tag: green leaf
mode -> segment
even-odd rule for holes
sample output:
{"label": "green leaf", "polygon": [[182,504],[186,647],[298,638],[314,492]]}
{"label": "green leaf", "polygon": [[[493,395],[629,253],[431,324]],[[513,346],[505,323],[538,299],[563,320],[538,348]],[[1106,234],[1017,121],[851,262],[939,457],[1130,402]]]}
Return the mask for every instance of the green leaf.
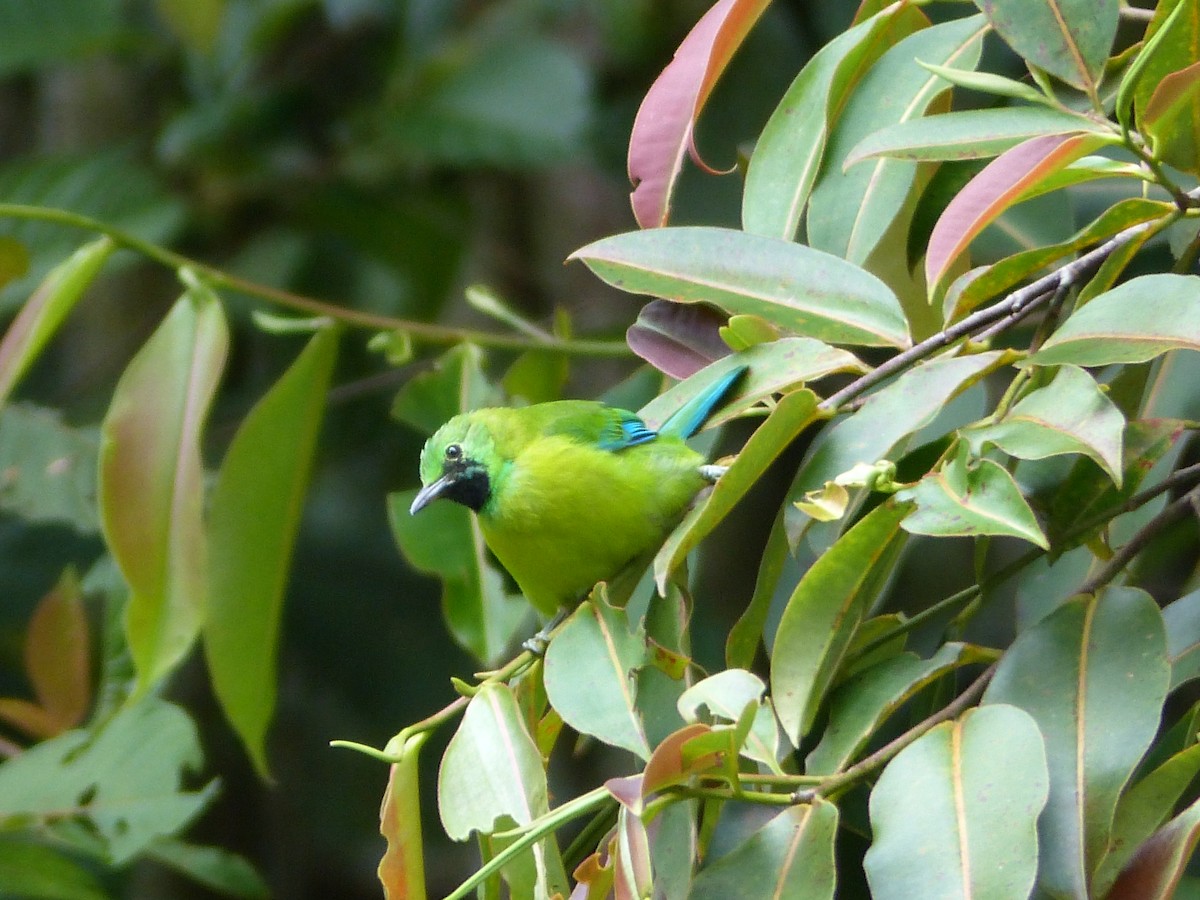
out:
{"label": "green leaf", "polygon": [[851,353],[805,337],[789,337],[756,345],[717,361],[653,399],[639,411],[639,415],[651,428],[656,428],[695,397],[703,393],[738,366],[748,366],[748,371],[739,378],[732,392],[706,422],[704,427],[713,427],[725,423],[775,395],[794,391],[808,383],[837,372],[865,373],[867,367]]}
{"label": "green leaf", "polygon": [[757,314],[780,327],[833,344],[904,347],[909,343],[906,323],[897,298],[881,280],[861,269],[831,255],[789,241],[722,228],[697,226],[661,228],[615,235],[587,245],[570,256],[581,260],[605,281],[625,291],[647,294],[681,302],[709,302],[731,314]]}
{"label": "green leaf", "polygon": [[265,900],[271,896],[270,889],[255,869],[244,857],[219,847],[197,845],[177,840],[162,839],[150,845],[147,851],[148,857],[213,890],[228,896]]}
{"label": "green leaf", "polygon": [[109,896],[101,887],[93,873],[53,848],[4,836],[0,838],[0,882],[6,895],[31,900],[108,900]]}
{"label": "green leaf", "polygon": [[860,752],[886,719],[921,690],[939,678],[959,667],[984,661],[985,657],[976,647],[953,642],[942,645],[932,657],[925,660],[910,652],[901,653],[862,671],[842,683],[831,695],[829,719],[819,743],[806,757],[805,772],[811,775],[833,774],[847,764]]}
{"label": "green leaf", "polygon": [[546,651],[544,679],[547,695],[552,706],[567,724],[581,733],[592,735],[606,743],[626,749],[644,759],[649,759],[650,751],[636,698],[633,672],[648,662],[646,644],[641,630],[631,631],[625,611],[610,606],[603,590],[599,590],[587,601],[580,605],[555,635]]}
{"label": "green leaf", "polygon": [[34,523],[55,522],[69,525],[82,534],[95,533],[99,527],[96,508],[98,446],[94,431],[71,428],[63,423],[58,412],[22,405],[8,407],[0,411],[0,509]]}
{"label": "green leaf", "polygon": [[1169,274],[1151,274],[1134,278],[1099,296],[1070,316],[1028,360],[1027,364],[1050,365],[1066,363],[1087,366],[1146,361],[1174,348],[1200,350],[1200,277]]}
{"label": "green leaf", "polygon": [[436,361],[432,370],[420,374],[408,381],[396,396],[391,412],[393,417],[410,425],[422,433],[431,434],[453,416],[488,404],[495,395],[482,370],[482,351],[474,345],[459,344],[449,350]]}
{"label": "green leaf", "polygon": [[1166,628],[1171,669],[1170,691],[1174,690],[1183,684],[1200,676],[1200,590],[1195,590],[1167,605],[1162,611]]}
{"label": "green leaf", "polygon": [[821,434],[789,489],[786,513],[790,541],[795,547],[803,530],[811,520],[792,505],[810,491],[819,490],[824,484],[861,463],[870,465],[882,459],[894,457],[904,445],[905,439],[931,423],[948,401],[989,372],[1004,364],[1005,358],[1002,352],[988,352],[968,356],[935,358],[913,366],[895,380],[868,397],[862,408],[828,428]]}
{"label": "green leaf", "polygon": [[0,408],[4,405],[12,390],[97,275],[114,248],[112,241],[105,237],[83,246],[51,271],[18,313],[0,341]]}
{"label": "green leaf", "polygon": [[868,514],[819,557],[801,579],[783,611],[772,649],[771,691],[779,721],[794,745],[810,730],[822,700],[842,664],[854,634],[876,600],[899,557],[905,538],[898,525],[912,507],[888,502]]}
{"label": "green leaf", "polygon": [[998,422],[961,431],[977,455],[984,443],[992,443],[1010,455],[1023,459],[1038,459],[1061,454],[1084,454],[1099,464],[1119,488],[1122,480],[1122,450],[1125,419],[1116,406],[1085,371],[1073,366],[1062,366],[1050,384],[1027,394]]}
{"label": "green leaf", "polygon": [[1158,84],[1140,116],[1141,129],[1150,139],[1151,149],[1155,158],[1188,172],[1196,173],[1198,169],[1196,156],[1200,148],[1195,130],[1200,124],[1200,63],[1194,63],[1164,77]]}
{"label": "green leaf", "polygon": [[1038,853],[1037,818],[1047,799],[1046,759],[1037,725],[1026,713],[1007,705],[968,710],[960,719],[937,726],[900,752],[886,767],[871,794],[870,809],[874,840],[863,862],[875,900],[908,900],[912,898],[977,898],[1022,900],[1030,896],[1037,870]]}
{"label": "green leaf", "polygon": [[809,244],[861,265],[865,262],[904,207],[916,180],[917,164],[905,160],[881,159],[843,171],[850,153],[860,142],[883,126],[920,117],[939,96],[951,88],[947,82],[915,63],[916,58],[959,68],[973,68],[978,60],[986,25],[981,15],[943,23],[914,33],[894,46],[870,69],[847,102],[846,110],[829,142],[823,174],[814,188],[807,218]]}
{"label": "green leaf", "polygon": [[929,24],[917,8],[901,5],[854,26],[825,45],[806,64],[774,110],[757,141],[747,169],[742,212],[743,227],[747,232],[793,240],[799,227],[824,154],[830,126],[836,121],[855,84],[890,44]]}
{"label": "green leaf", "polygon": [[1031,3],[1020,0],[976,0],[998,34],[1030,64],[1046,71],[1073,86],[1093,93],[1111,49],[1118,25],[1119,0],[1053,0]]}
{"label": "green leaf", "polygon": [[837,873],[833,846],[838,824],[838,807],[820,798],[813,803],[788,807],[733,850],[701,869],[694,880],[688,900],[771,900],[784,897],[799,900],[831,900],[835,895]]}
{"label": "green leaf", "polygon": [[513,639],[530,619],[529,608],[522,595],[508,592],[504,574],[491,561],[476,518],[466,507],[450,503],[435,503],[423,511],[419,520],[408,512],[417,491],[413,489],[387,495],[388,516],[394,538],[408,563],[422,573],[438,577],[442,582],[442,611],[454,640],[485,664],[498,663],[511,644]]}
{"label": "green leaf", "polygon": [[718,480],[712,491],[695,505],[668,538],[654,559],[654,573],[660,594],[665,594],[669,578],[687,556],[725,517],[797,435],[817,418],[817,399],[811,391],[803,389],[785,395],[764,423],[758,427],[729,468]]}
{"label": "green leaf", "polygon": [[1009,704],[1022,708],[1034,718],[1044,737],[1050,778],[1050,797],[1039,823],[1040,862],[1039,883],[1044,890],[1059,896],[1089,897],[1089,877],[1108,845],[1119,795],[1155,735],[1168,685],[1169,669],[1162,617],[1152,598],[1133,588],[1109,588],[1097,598],[1084,596],[1071,599],[1018,637],[1006,652],[982,702]]}
{"label": "green leaf", "polygon": [[156,698],[148,698],[124,708],[97,730],[75,730],[41,743],[0,765],[0,818],[16,816],[87,818],[105,843],[108,860],[116,866],[123,865],[160,838],[175,835],[186,826],[214,799],[216,781],[197,792],[182,790],[183,771],[197,771],[203,760],[195,726],[183,709]]}
{"label": "green leaf", "polygon": [[337,335],[332,329],[316,334],[293,364],[250,411],[235,435],[218,474],[209,503],[208,531],[209,549],[206,617],[203,628],[205,653],[216,696],[261,776],[267,776],[266,732],[274,711],[276,670],[281,612],[293,549],[300,522],[328,387],[337,353]]}
{"label": "green leaf", "polygon": [[909,533],[939,536],[1003,535],[1018,537],[1048,550],[1049,545],[1033,513],[1012,477],[1004,467],[989,459],[978,459],[973,465],[968,462],[967,447],[962,444],[962,450],[939,469],[921,479],[916,486],[897,493],[897,500],[914,502],[917,508],[901,525]]}
{"label": "green leaf", "polygon": [[1122,122],[1132,124],[1132,110],[1136,109],[1139,114],[1144,110],[1161,81],[1171,73],[1181,70],[1195,61],[1194,48],[1200,37],[1200,13],[1194,0],[1163,0],[1155,5],[1154,14],[1145,32],[1145,39],[1132,66],[1128,70],[1120,86],[1116,110]]}
{"label": "green leaf", "polygon": [[[1053,101],[1032,85],[990,72],[944,67],[918,60],[918,64],[954,85],[958,87],[1035,104],[1051,104]],[[1010,114],[1024,114],[1025,106],[1014,106],[1004,110]]]}
{"label": "green leaf", "polygon": [[203,468],[200,445],[204,421],[226,359],[228,329],[217,296],[199,284],[188,289],[125,370],[117,386],[100,432],[99,503],[103,535],[131,591],[126,611],[126,635],[137,672],[137,694],[142,694],[173,670],[189,650],[200,629],[204,602],[207,546],[203,522]]}
{"label": "green leaf", "polygon": [[1095,124],[1086,118],[1046,107],[1015,107],[978,110],[965,110],[901,121],[871,133],[850,150],[843,167],[848,168],[868,158],[881,156],[909,160],[955,160],[984,158],[994,156],[1033,136],[1095,130]]}
{"label": "green leaf", "polygon": [[1115,815],[1109,847],[1099,864],[1093,877],[1094,892],[1102,897],[1140,847],[1170,816],[1176,805],[1200,770],[1200,744],[1193,745],[1172,757],[1138,782],[1120,798]]}
{"label": "green leaf", "polygon": [[1105,900],[1170,900],[1177,896],[1176,890],[1200,838],[1200,801],[1196,801],[1148,839],[1119,877],[1108,894]]}

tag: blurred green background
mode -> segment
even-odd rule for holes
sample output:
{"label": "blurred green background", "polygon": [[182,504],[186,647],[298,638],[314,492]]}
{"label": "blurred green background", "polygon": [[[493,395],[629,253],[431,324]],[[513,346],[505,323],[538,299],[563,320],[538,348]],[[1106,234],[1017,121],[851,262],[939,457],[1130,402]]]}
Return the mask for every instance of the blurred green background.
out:
{"label": "blurred green background", "polygon": [[[637,314],[638,299],[609,290],[566,255],[592,239],[633,228],[624,167],[625,142],[643,93],[708,4],[703,0],[5,0],[0,5],[0,201],[60,207],[89,215],[261,283],[382,314],[497,329],[462,300],[467,284],[485,283],[533,321],[548,324],[561,309],[577,334],[618,337]],[[258,865],[279,898],[379,897],[374,871],[384,845],[375,828],[386,769],[364,756],[327,747],[334,737],[382,746],[394,732],[452,699],[448,677],[471,672],[473,662],[450,642],[441,619],[437,584],[407,571],[388,533],[384,495],[414,485],[421,436],[388,418],[399,385],[430,366],[432,347],[397,369],[366,348],[369,333],[358,330],[344,340],[285,611],[278,714],[270,745],[275,784],[259,784],[211,697],[201,661],[194,659],[169,692],[199,720],[210,773],[222,778],[222,796],[188,837],[242,852]],[[179,292],[170,272],[121,253],[24,384],[19,399],[58,409],[73,426],[97,424],[123,367]],[[723,80],[703,119],[698,144],[714,166],[729,167],[745,151],[805,57],[848,24],[854,4],[775,3]],[[2,513],[0,530],[0,695],[22,695],[21,642],[31,608],[69,562],[86,571],[101,544],[61,526],[32,526]],[[209,430],[208,459],[218,461],[241,418],[299,349],[299,340],[264,335],[249,316],[263,304],[226,295],[235,334],[230,365]],[[48,224],[0,221],[0,233],[30,247],[29,272],[0,290],[0,315],[11,316],[47,269],[89,236]],[[692,170],[679,187],[676,221],[737,224],[741,179],[704,177]],[[432,790],[427,801],[431,895],[442,895],[469,870],[473,849],[440,841]],[[709,649],[699,628],[700,657],[718,652],[726,620],[734,616],[750,583],[742,572],[711,564],[714,616]],[[633,361],[572,361],[565,395],[596,397],[633,371]],[[209,896],[151,865],[129,871],[115,893],[137,898]],[[756,538],[763,524],[733,521],[721,546]],[[512,356],[490,353],[489,373],[501,374]],[[441,748],[436,741],[423,754],[431,777]],[[611,764],[584,747],[579,766]]]}

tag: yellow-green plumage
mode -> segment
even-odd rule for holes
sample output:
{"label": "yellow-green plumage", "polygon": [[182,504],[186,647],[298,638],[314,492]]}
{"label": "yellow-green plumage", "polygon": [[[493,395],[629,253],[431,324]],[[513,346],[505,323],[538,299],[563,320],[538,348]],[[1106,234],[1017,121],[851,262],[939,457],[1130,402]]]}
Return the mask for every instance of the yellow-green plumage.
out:
{"label": "yellow-green plumage", "polygon": [[[658,433],[652,432],[632,413],[588,401],[560,401],[516,409],[479,409],[452,418],[426,443],[421,460],[422,491],[413,505],[414,512],[441,496],[475,508],[485,541],[512,576],[531,604],[546,617],[577,601],[598,581],[611,579],[631,562],[659,545],[707,480],[701,468],[706,460],[666,426]],[[685,435],[694,431],[740,372],[707,391],[680,427]]]}

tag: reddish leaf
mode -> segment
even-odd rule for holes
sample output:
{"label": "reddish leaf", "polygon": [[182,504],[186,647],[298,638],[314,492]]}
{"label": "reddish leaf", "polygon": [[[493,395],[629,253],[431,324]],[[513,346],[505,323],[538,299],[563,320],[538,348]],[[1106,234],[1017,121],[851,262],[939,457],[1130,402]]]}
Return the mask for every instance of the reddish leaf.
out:
{"label": "reddish leaf", "polygon": [[654,300],[644,306],[639,313],[637,321],[627,330],[626,339],[633,352],[667,375],[681,380],[690,376],[712,362],[729,354],[731,350],[722,339],[719,330],[726,322],[726,316],[706,305],[675,303],[663,300]]}
{"label": "reddish leaf", "polygon": [[424,900],[426,895],[422,851],[422,839],[418,783],[418,753],[431,732],[422,732],[409,739],[402,752],[401,761],[392,765],[380,812],[380,832],[387,840],[387,848],[378,867],[378,876],[384,889],[385,900]]}
{"label": "reddish leaf", "polygon": [[710,733],[712,729],[703,723],[694,723],[683,727],[664,739],[654,751],[644,770],[641,787],[643,800],[653,793],[666,787],[686,781],[694,772],[710,770],[717,763],[718,753],[707,753],[696,759],[686,759],[683,751],[684,745],[697,736]]}
{"label": "reddish leaf", "polygon": [[1106,896],[1107,900],[1170,900],[1175,894],[1175,890],[1200,837],[1200,800],[1160,829],[1141,846]]}
{"label": "reddish leaf", "polygon": [[55,722],[57,734],[82,722],[91,700],[91,674],[89,632],[78,579],[69,569],[53,589],[39,603],[30,621],[25,646],[25,666],[38,701]]}
{"label": "reddish leaf", "polygon": [[1150,139],[1156,157],[1184,170],[1195,173],[1199,169],[1196,157],[1200,141],[1200,61],[1166,76],[1157,85],[1140,117],[1140,124]]}
{"label": "reddish leaf", "polygon": [[931,288],[937,284],[957,258],[980,232],[1003,212],[1017,203],[1028,193],[1036,190],[1039,182],[1100,146],[1107,139],[1094,135],[1051,135],[1033,138],[1018,145],[995,159],[970,181],[944,210],[931,234],[926,262],[926,279]]}
{"label": "reddish leaf", "polygon": [[628,157],[628,173],[634,188],[631,199],[635,217],[641,227],[660,227],[668,221],[672,192],[686,152],[700,163],[694,144],[695,122],[716,81],[751,28],[765,9],[770,0],[719,0],[693,28],[677,49],[674,57],[649,89],[638,111],[631,134]]}

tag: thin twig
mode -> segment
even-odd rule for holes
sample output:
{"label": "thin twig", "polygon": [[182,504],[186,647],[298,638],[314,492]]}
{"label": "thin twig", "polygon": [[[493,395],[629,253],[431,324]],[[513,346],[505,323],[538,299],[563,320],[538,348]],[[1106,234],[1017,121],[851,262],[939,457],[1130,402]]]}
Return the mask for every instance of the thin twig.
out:
{"label": "thin twig", "polygon": [[960,695],[952,702],[848,769],[831,776],[816,787],[795,792],[791,797],[792,803],[810,803],[818,797],[827,797],[855,783],[885,765],[904,749],[941,723],[955,718],[976,702],[992,679],[998,667],[998,662],[992,664]]}
{"label": "thin twig", "polygon": [[1143,550],[1166,529],[1185,518],[1189,514],[1200,516],[1200,486],[1192,489],[1166,507],[1133,535],[1109,560],[1100,571],[1090,578],[1080,589],[1080,593],[1093,593],[1109,583]]}

